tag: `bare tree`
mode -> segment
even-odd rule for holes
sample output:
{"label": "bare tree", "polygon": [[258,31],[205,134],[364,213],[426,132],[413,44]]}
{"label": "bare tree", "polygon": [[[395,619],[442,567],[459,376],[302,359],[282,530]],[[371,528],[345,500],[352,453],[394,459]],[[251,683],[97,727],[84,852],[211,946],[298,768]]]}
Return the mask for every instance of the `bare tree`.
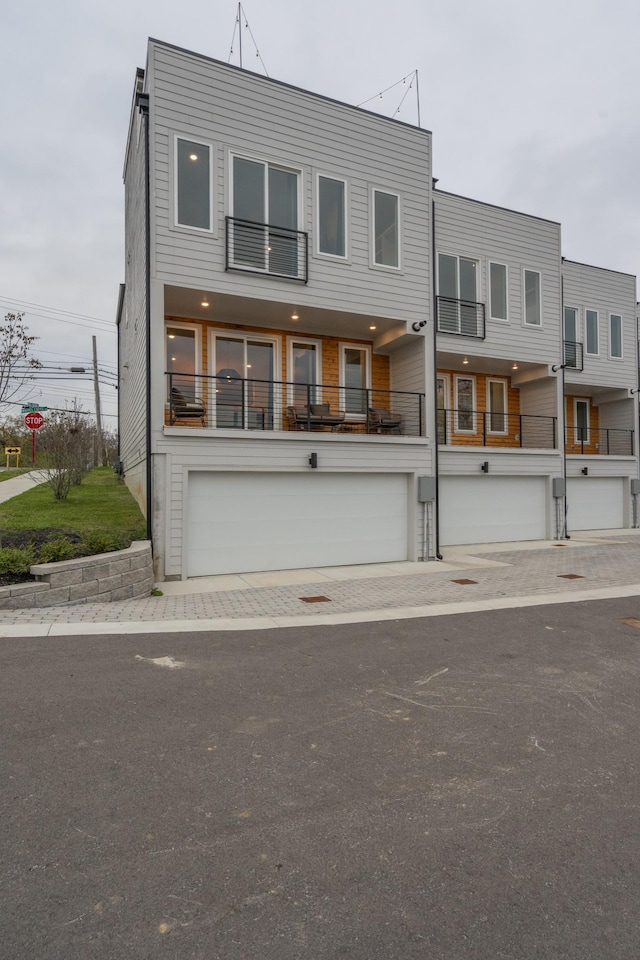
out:
{"label": "bare tree", "polygon": [[40,432],[40,447],[44,460],[42,471],[57,500],[65,500],[72,486],[79,485],[91,465],[95,428],[75,401],[74,406],[68,410],[51,412]]}
{"label": "bare tree", "polygon": [[17,395],[24,386],[32,377],[32,371],[42,368],[42,363],[32,355],[32,345],[38,338],[27,333],[27,327],[23,322],[23,313],[6,313],[4,320],[4,324],[0,326],[0,403],[7,402]]}

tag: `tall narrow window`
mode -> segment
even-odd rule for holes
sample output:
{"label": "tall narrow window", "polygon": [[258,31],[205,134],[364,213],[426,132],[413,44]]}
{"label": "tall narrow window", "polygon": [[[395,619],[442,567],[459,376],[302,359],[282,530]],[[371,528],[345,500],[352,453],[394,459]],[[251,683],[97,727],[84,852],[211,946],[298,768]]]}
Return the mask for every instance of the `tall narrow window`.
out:
{"label": "tall narrow window", "polygon": [[473,260],[441,253],[438,258],[438,331],[476,337],[484,337],[484,324],[478,313],[477,296],[477,262]]}
{"label": "tall narrow window", "polygon": [[585,399],[574,399],[574,434],[575,442],[580,444],[589,442],[589,421],[590,417],[589,400]]}
{"label": "tall narrow window", "polygon": [[177,225],[206,230],[211,230],[211,192],[210,147],[206,144],[176,137],[176,221]]}
{"label": "tall narrow window", "polygon": [[288,373],[287,377],[289,384],[288,394],[290,403],[300,406],[320,402],[320,341],[288,339]]}
{"label": "tall narrow window", "polygon": [[317,184],[318,253],[342,258],[346,257],[346,207],[345,198],[346,186],[344,181],[319,174]]}
{"label": "tall narrow window", "polygon": [[448,377],[442,376],[437,376],[437,443],[442,444],[447,443],[448,387]]}
{"label": "tall narrow window", "polygon": [[340,380],[341,392],[343,396],[343,408],[349,415],[366,416],[367,408],[368,388],[370,387],[370,353],[368,348],[348,345],[341,345],[341,361]]}
{"label": "tall narrow window", "polygon": [[586,353],[592,355],[599,355],[599,321],[598,312],[588,308],[585,312],[586,338]]}
{"label": "tall narrow window", "polygon": [[234,222],[231,253],[233,266],[253,269],[283,276],[298,277],[300,265],[297,231],[299,226],[298,200],[299,176],[297,172],[258,161],[236,156],[233,160],[233,184],[232,203]]}
{"label": "tall narrow window", "polygon": [[166,331],[166,370],[169,375],[167,387],[168,395],[172,390],[178,391],[188,400],[192,399],[199,393],[197,381],[197,346],[196,329],[178,326],[167,326]]}
{"label": "tall narrow window", "polygon": [[383,266],[397,268],[400,262],[399,243],[399,195],[373,189],[373,224],[374,246],[374,264]]}
{"label": "tall narrow window", "polygon": [[622,358],[623,354],[622,333],[622,318],[620,315],[610,314],[610,356],[613,358]]}
{"label": "tall narrow window", "polygon": [[524,321],[526,325],[541,326],[541,276],[539,272],[524,269]]}
{"label": "tall narrow window", "polygon": [[461,433],[475,433],[475,401],[475,379],[468,377],[456,376],[455,381],[456,402],[455,417],[455,431]]}
{"label": "tall narrow window", "polygon": [[490,262],[489,266],[490,294],[490,315],[491,319],[504,321],[508,320],[507,291],[507,269],[506,265],[498,263]]}
{"label": "tall narrow window", "polygon": [[490,380],[487,381],[487,388],[488,410],[489,415],[488,432],[494,434],[505,434],[508,432],[507,425],[507,385],[505,381],[501,380]]}

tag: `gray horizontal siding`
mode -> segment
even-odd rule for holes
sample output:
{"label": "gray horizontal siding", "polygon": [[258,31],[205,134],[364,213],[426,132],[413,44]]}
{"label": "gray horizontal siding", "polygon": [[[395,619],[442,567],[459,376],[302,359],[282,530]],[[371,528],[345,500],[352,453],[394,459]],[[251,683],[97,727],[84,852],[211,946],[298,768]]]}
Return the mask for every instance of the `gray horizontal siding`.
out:
{"label": "gray horizontal siding", "polygon": [[[157,231],[154,270],[158,279],[177,284],[274,300],[286,300],[302,306],[322,303],[359,313],[413,320],[426,314],[429,302],[430,136],[426,133],[244,73],[190,55],[152,44],[150,52],[153,63],[153,99],[154,187]],[[302,170],[304,228],[310,232],[310,247],[313,251],[315,173],[320,172],[346,177],[349,185],[350,261],[342,264],[311,255],[308,287],[255,275],[224,272],[224,216],[227,211],[227,168],[229,150]],[[214,150],[216,232],[212,235],[172,229],[171,155],[174,132],[212,142]],[[402,197],[402,272],[369,269],[370,190],[372,186],[398,191]]]}
{"label": "gray horizontal siding", "polygon": [[[558,224],[500,208],[434,191],[434,228],[436,252],[466,257],[479,262],[478,301],[486,305],[486,340],[480,341],[460,336],[438,334],[438,349],[449,352],[518,360],[523,362],[558,363],[561,355],[560,332],[560,228]],[[489,260],[506,264],[508,273],[508,322],[489,320],[488,269]],[[524,325],[523,290],[523,269],[537,270],[541,273],[542,295],[542,324],[540,328]]]}
{"label": "gray horizontal siding", "polygon": [[546,451],[536,454],[531,452],[507,451],[494,452],[483,449],[474,450],[469,448],[447,449],[441,447],[439,453],[439,468],[441,476],[452,475],[478,475],[480,471],[480,464],[489,460],[491,474],[506,476],[562,476],[562,455],[558,452],[553,454]]}
{"label": "gray horizontal siding", "polygon": [[[637,379],[636,286],[634,277],[609,270],[565,260],[562,265],[564,306],[575,308],[578,312],[578,341],[582,342],[586,351],[585,310],[598,310],[599,342],[599,356],[584,355],[584,370],[580,372],[567,368],[565,374],[568,393],[570,386],[583,384],[603,386],[636,387]],[[623,337],[623,360],[609,358],[609,317],[611,313],[622,315]]]}

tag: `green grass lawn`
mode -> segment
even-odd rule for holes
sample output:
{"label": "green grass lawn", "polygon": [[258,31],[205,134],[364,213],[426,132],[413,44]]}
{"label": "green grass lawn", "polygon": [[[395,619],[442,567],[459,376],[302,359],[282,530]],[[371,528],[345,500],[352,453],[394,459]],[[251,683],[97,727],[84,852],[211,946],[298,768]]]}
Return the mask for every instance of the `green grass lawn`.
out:
{"label": "green grass lawn", "polygon": [[146,524],[139,508],[124,483],[120,482],[111,468],[105,467],[92,470],[79,486],[73,486],[66,501],[56,501],[52,491],[46,483],[32,489],[0,505],[0,534],[43,530],[75,533],[82,538],[98,534],[121,536],[131,540],[146,539]]}

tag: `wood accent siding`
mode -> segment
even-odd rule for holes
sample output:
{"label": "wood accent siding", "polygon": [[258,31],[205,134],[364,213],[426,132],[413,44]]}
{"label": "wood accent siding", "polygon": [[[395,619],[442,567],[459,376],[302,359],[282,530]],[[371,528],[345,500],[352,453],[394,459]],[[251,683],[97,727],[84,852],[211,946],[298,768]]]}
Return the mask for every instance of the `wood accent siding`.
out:
{"label": "wood accent siding", "polygon": [[[517,416],[520,412],[520,391],[512,386],[510,377],[496,375],[467,373],[463,371],[439,370],[437,376],[447,378],[450,415],[447,426],[447,443],[456,446],[477,446],[483,444],[483,422],[482,413],[488,412],[488,380],[501,380],[507,384],[507,395],[508,433],[504,435],[487,433],[484,445],[493,447],[510,448],[519,447],[519,424]],[[462,433],[455,430],[455,376],[460,376],[475,380],[475,406],[474,429],[473,433]]]}

